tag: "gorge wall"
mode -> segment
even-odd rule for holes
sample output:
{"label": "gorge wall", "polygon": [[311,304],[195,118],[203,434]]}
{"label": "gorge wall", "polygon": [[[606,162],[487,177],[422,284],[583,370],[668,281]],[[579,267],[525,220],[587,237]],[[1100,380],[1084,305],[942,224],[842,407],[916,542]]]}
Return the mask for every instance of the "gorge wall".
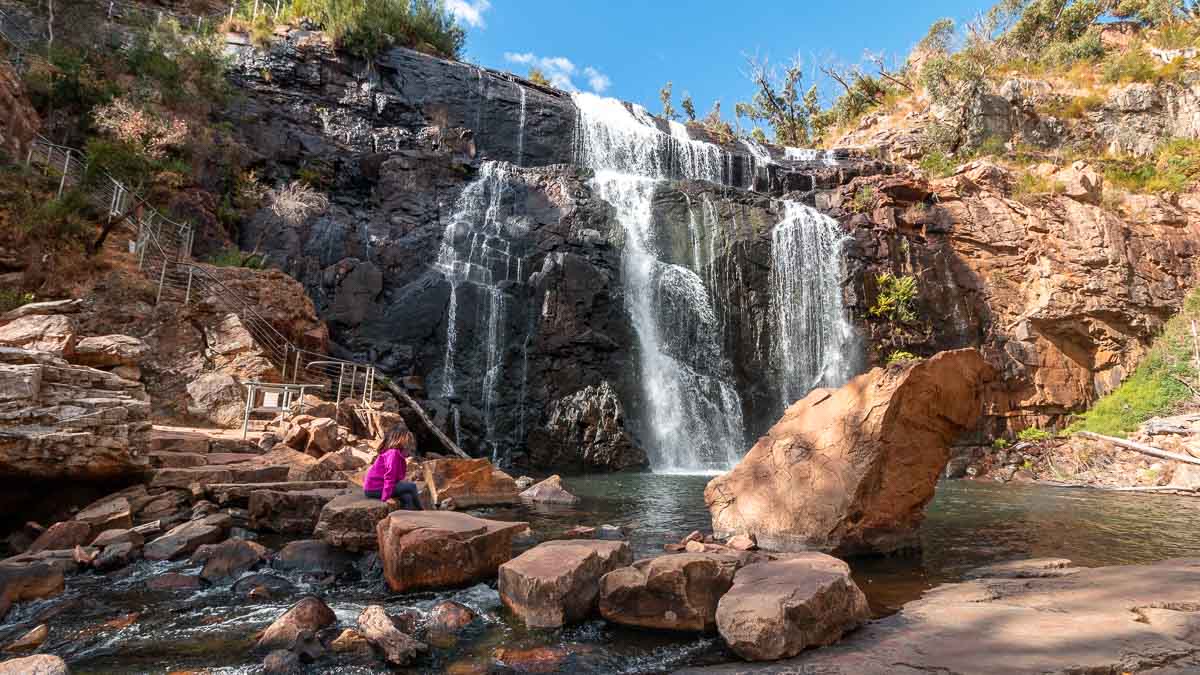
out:
{"label": "gorge wall", "polygon": [[[319,34],[293,31],[263,50],[230,38],[235,80],[242,94],[226,114],[259,158],[260,171],[269,183],[305,176],[330,195],[329,211],[291,229],[264,209],[240,233],[244,249],[260,242],[270,261],[302,282],[329,326],[333,350],[375,362],[390,374],[419,375],[438,422],[471,451],[562,470],[613,469],[653,462],[660,469],[724,469],[729,446],[739,454],[777,419],[786,405],[816,385],[838,384],[900,347],[924,355],[952,347],[979,346],[1004,377],[991,394],[985,434],[1060,418],[1123,377],[1158,324],[1178,306],[1192,280],[1193,226],[1166,206],[1152,223],[1131,222],[1067,195],[1033,207],[1008,200],[987,167],[933,184],[860,153],[804,151],[718,140],[696,125],[671,124],[614,101],[567,94],[487,69],[393,49],[370,65],[333,54]],[[919,323],[898,332],[870,314],[883,270],[919,277]],[[852,201],[864,184],[876,190],[868,209]]]}

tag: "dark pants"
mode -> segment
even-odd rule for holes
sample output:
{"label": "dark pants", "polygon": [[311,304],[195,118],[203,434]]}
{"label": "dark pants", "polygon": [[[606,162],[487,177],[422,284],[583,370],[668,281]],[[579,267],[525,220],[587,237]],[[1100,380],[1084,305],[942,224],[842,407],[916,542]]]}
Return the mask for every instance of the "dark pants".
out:
{"label": "dark pants", "polygon": [[[421,506],[417,489],[415,483],[406,481],[398,481],[395,485],[391,496],[399,500],[403,508],[407,510],[423,510]],[[381,491],[377,490],[363,491],[366,497],[374,499],[381,499]]]}

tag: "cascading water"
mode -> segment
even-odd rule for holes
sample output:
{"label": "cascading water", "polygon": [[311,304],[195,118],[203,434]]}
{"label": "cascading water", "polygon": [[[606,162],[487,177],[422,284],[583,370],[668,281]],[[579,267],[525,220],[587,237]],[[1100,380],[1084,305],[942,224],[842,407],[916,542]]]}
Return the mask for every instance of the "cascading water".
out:
{"label": "cascading water", "polygon": [[843,308],[841,281],[843,272],[842,249],[847,237],[835,220],[804,204],[787,200],[784,204],[784,219],[772,230],[771,307],[771,360],[775,367],[779,394],[785,407],[817,387],[843,385],[851,376],[853,332]]}
{"label": "cascading water", "polygon": [[[716,316],[706,284],[696,270],[669,262],[655,246],[654,196],[668,178],[685,178],[721,182],[725,169],[725,154],[718,146],[688,139],[683,125],[673,126],[670,136],[658,130],[648,115],[636,107],[632,112],[620,102],[587,94],[575,94],[580,123],[576,134],[579,163],[596,171],[593,183],[598,195],[612,206],[626,236],[622,264],[626,308],[632,319],[639,345],[639,373],[644,405],[644,418],[654,470],[662,472],[724,471],[738,460],[744,441],[741,401],[729,375],[730,365],[722,353]],[[699,236],[693,240],[693,266],[698,267]]]}
{"label": "cascading water", "polygon": [[517,87],[519,91],[519,112],[518,133],[516,147],[516,160],[514,163],[518,166],[522,165],[524,152],[524,137],[526,121],[526,101],[527,93],[525,87],[518,84]]}
{"label": "cascading water", "polygon": [[[519,220],[506,217],[507,206],[505,202],[514,180],[511,168],[501,163],[485,162],[481,167],[479,177],[465,187],[458,199],[445,231],[436,266],[445,275],[451,287],[447,318],[446,352],[444,358],[442,392],[449,399],[462,394],[458,379],[462,374],[458,369],[464,356],[475,361],[471,363],[481,373],[479,397],[485,430],[484,442],[490,447],[494,461],[502,460],[503,442],[496,429],[499,386],[505,364],[504,357],[509,337],[505,330],[511,299],[504,289],[505,284],[523,281],[523,258],[513,253],[513,240],[526,232]],[[459,307],[464,292],[468,290],[481,300],[477,309],[475,327],[461,326]],[[464,328],[471,328],[477,344],[464,355],[461,339]],[[457,431],[461,415],[456,405],[452,412]]]}

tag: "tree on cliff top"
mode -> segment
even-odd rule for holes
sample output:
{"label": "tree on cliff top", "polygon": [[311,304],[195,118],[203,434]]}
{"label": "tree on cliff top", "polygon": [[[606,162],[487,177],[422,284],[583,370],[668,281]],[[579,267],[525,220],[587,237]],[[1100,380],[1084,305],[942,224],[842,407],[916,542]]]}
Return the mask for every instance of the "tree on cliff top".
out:
{"label": "tree on cliff top", "polygon": [[544,86],[551,86],[550,82],[542,70],[535,66],[534,66],[529,69],[527,77],[530,81],[537,85]]}
{"label": "tree on cliff top", "polygon": [[736,115],[767,124],[773,129],[776,143],[793,146],[802,146],[809,143],[811,118],[819,112],[815,85],[802,92],[803,70],[799,58],[795,58],[781,70],[772,68],[765,59],[749,58],[749,76],[757,89],[752,101],[737,103],[735,109]]}
{"label": "tree on cliff top", "polygon": [[339,47],[367,59],[394,45],[406,46],[445,57],[458,58],[465,44],[465,32],[442,0],[293,0],[280,11],[280,16],[294,18],[307,17],[322,27],[334,40]]}

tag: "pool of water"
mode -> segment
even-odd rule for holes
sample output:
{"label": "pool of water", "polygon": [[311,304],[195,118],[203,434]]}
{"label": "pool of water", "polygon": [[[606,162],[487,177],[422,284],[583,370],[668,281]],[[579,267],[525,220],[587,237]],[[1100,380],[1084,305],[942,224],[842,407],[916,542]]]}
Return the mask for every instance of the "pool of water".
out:
{"label": "pool of water", "polygon": [[[292,575],[296,596],[258,604],[237,600],[226,585],[192,593],[151,592],[143,585],[151,577],[169,571],[199,571],[186,563],[143,563],[107,576],[88,574],[70,578],[63,596],[15,608],[0,629],[1,644],[42,622],[51,626],[45,650],[67,657],[75,673],[135,673],[198,669],[216,673],[255,673],[263,655],[251,653],[256,632],[264,628],[303,593],[319,593],[336,612],[343,626],[351,625],[366,604],[382,604],[392,612],[406,608],[427,609],[443,599],[455,599],[475,609],[482,617],[453,644],[441,647],[406,672],[485,672],[492,663],[495,650],[552,647],[570,652],[557,673],[658,673],[684,666],[731,660],[717,638],[623,629],[595,620],[559,631],[530,631],[511,619],[501,605],[493,584],[439,593],[393,594],[370,572],[328,584]],[[890,613],[934,585],[957,580],[970,568],[1012,558],[1060,556],[1086,566],[1146,562],[1170,557],[1200,555],[1200,500],[1168,496],[959,481],[941,483],[922,530],[922,553],[852,560],[855,577],[879,615]],[[692,530],[710,527],[702,495],[708,476],[622,474],[566,479],[564,484],[582,500],[574,507],[517,507],[479,511],[488,517],[529,521],[537,541],[550,540],[573,526],[610,524],[625,527],[636,557],[660,554],[664,543],[676,541]],[[350,661],[326,659],[313,666],[311,672],[363,673],[376,671]],[[139,616],[127,626],[104,623],[135,613]]]}

